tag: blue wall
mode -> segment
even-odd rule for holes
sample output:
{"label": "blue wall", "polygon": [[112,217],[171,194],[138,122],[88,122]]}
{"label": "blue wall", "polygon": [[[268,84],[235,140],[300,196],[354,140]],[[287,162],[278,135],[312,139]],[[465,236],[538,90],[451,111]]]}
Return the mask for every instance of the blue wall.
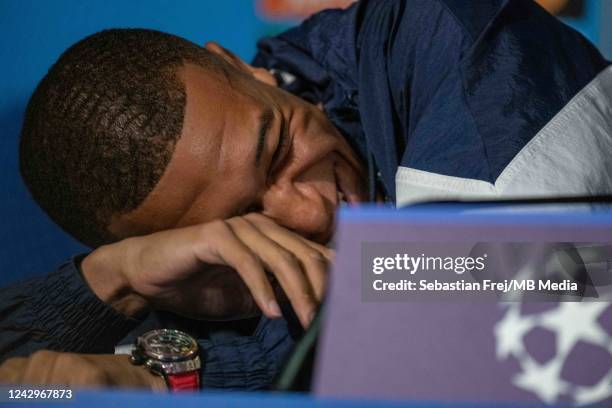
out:
{"label": "blue wall", "polygon": [[144,0],[121,1],[117,0],[95,1],[63,0],[0,0],[0,177],[0,212],[2,219],[0,230],[0,284],[33,275],[44,274],[69,256],[87,250],[52,224],[30,199],[18,175],[17,142],[24,108],[33,89],[49,67],[67,47],[89,34],[109,27],[146,27],[174,33],[200,44],[215,39],[244,58],[252,58],[255,48],[255,40],[269,30],[268,26],[256,17],[252,1]]}
{"label": "blue wall", "polygon": [[612,1],[608,0],[585,0],[583,15],[579,18],[565,18],[563,21],[578,30],[592,42],[599,47],[602,52],[607,58],[612,60],[612,38],[608,37],[612,34]]}
{"label": "blue wall", "polygon": [[[2,222],[0,226],[0,285],[26,277],[46,273],[67,257],[87,250],[53,225],[30,199],[18,175],[17,144],[23,112],[30,94],[38,81],[63,50],[85,36],[105,28],[116,27],[146,27],[174,33],[199,43],[215,39],[247,60],[253,56],[255,39],[285,27],[264,22],[256,16],[254,4],[249,0],[129,0],[0,0],[0,178],[0,211]],[[587,16],[579,21],[567,21],[576,26],[595,43],[607,43],[607,56],[612,59],[612,38],[603,37],[602,31],[612,37],[612,6],[602,6],[602,1],[612,3],[610,0],[587,0]],[[606,19],[600,13],[608,13]]]}

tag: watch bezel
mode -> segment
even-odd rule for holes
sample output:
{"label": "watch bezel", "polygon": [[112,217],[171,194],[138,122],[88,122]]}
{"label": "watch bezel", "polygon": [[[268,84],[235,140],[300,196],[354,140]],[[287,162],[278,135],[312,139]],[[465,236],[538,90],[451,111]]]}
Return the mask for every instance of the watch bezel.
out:
{"label": "watch bezel", "polygon": [[[156,329],[148,332],[138,337],[136,344],[139,354],[147,359],[146,366],[151,366],[150,360],[155,360],[161,363],[171,363],[188,362],[195,359],[198,355],[198,345],[196,340],[191,336],[181,331],[173,329]],[[188,350],[179,355],[170,355],[163,353],[157,352],[150,347],[149,342],[153,337],[167,335],[179,336],[189,341]]]}

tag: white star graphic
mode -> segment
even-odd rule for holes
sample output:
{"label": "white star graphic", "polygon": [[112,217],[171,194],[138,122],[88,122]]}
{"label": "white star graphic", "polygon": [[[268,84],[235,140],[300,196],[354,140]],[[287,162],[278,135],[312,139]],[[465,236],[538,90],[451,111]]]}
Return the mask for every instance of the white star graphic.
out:
{"label": "white star graphic", "polygon": [[524,371],[516,375],[513,380],[514,384],[537,395],[541,400],[549,404],[554,403],[560,395],[567,391],[568,385],[560,380],[560,373],[564,360],[562,359],[551,359],[548,363],[540,365],[529,357],[524,363]]}
{"label": "white star graphic", "polygon": [[582,405],[593,404],[604,400],[612,396],[612,369],[610,369],[607,375],[601,379],[599,383],[591,387],[585,387],[581,386],[577,387],[574,396],[575,405]]}
{"label": "white star graphic", "polygon": [[545,327],[556,333],[557,337],[557,354],[563,356],[570,351],[577,342],[581,340],[597,345],[607,347],[606,341],[608,337],[607,333],[601,328],[597,321],[601,314],[610,304],[606,302],[590,302],[586,303],[570,302],[561,302],[558,307],[543,314],[540,324]]}
{"label": "white star graphic", "polygon": [[498,359],[504,359],[511,355],[518,355],[524,352],[523,337],[534,325],[534,316],[520,316],[520,307],[517,305],[511,305],[505,315],[494,327],[494,331],[496,338],[496,355]]}

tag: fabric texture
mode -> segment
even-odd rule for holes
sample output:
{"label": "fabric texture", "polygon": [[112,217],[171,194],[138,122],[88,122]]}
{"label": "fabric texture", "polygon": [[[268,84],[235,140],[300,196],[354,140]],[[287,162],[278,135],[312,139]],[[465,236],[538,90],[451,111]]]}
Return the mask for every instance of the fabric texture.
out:
{"label": "fabric texture", "polygon": [[504,169],[494,183],[431,173],[400,166],[396,174],[397,196],[398,206],[435,199],[492,199],[501,197],[530,198],[553,196],[582,196],[612,194],[612,109],[612,66],[607,68],[583,89],[528,142]]}
{"label": "fabric texture", "polygon": [[204,388],[243,389],[263,389],[268,388],[294,343],[295,329],[290,330],[285,319],[272,320],[261,318],[252,332],[236,330],[241,322],[229,322],[225,324],[216,324],[188,319],[166,313],[152,313],[143,320],[131,319],[119,313],[98,299],[83,279],[78,268],[79,257],[75,257],[47,276],[0,289],[0,360],[15,356],[25,356],[42,349],[83,353],[113,353],[116,345],[134,341],[137,336],[149,330],[163,328],[174,328],[188,332],[198,339],[204,362],[201,372],[201,383]]}
{"label": "fabric texture", "polygon": [[[379,171],[382,184],[391,200],[396,201],[396,172],[400,166],[419,174],[442,175],[475,182],[463,183],[469,191],[474,186],[494,183],[514,158],[568,102],[610,64],[584,37],[549,14],[531,0],[481,0],[467,3],[461,0],[390,0],[386,1],[362,1],[345,11],[331,10],[316,15],[300,26],[277,37],[262,40],[254,63],[263,67],[285,70],[299,79],[288,89],[316,102],[322,102],[330,118],[370,166],[372,175]],[[433,183],[428,199],[444,198],[445,186]],[[403,191],[403,202],[410,202],[410,192]],[[581,135],[573,135],[579,145]],[[608,165],[600,171],[612,172]]]}

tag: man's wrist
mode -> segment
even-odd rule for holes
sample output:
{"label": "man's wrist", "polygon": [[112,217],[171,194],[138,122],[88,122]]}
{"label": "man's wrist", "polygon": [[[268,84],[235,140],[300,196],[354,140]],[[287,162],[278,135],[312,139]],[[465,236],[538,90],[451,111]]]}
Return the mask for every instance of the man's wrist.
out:
{"label": "man's wrist", "polygon": [[147,301],[132,289],[124,275],[122,270],[121,255],[116,253],[116,248],[113,244],[100,247],[88,255],[81,261],[80,268],[82,276],[90,288],[100,300],[109,305],[119,312],[130,317],[137,317],[148,311],[149,305]]}

